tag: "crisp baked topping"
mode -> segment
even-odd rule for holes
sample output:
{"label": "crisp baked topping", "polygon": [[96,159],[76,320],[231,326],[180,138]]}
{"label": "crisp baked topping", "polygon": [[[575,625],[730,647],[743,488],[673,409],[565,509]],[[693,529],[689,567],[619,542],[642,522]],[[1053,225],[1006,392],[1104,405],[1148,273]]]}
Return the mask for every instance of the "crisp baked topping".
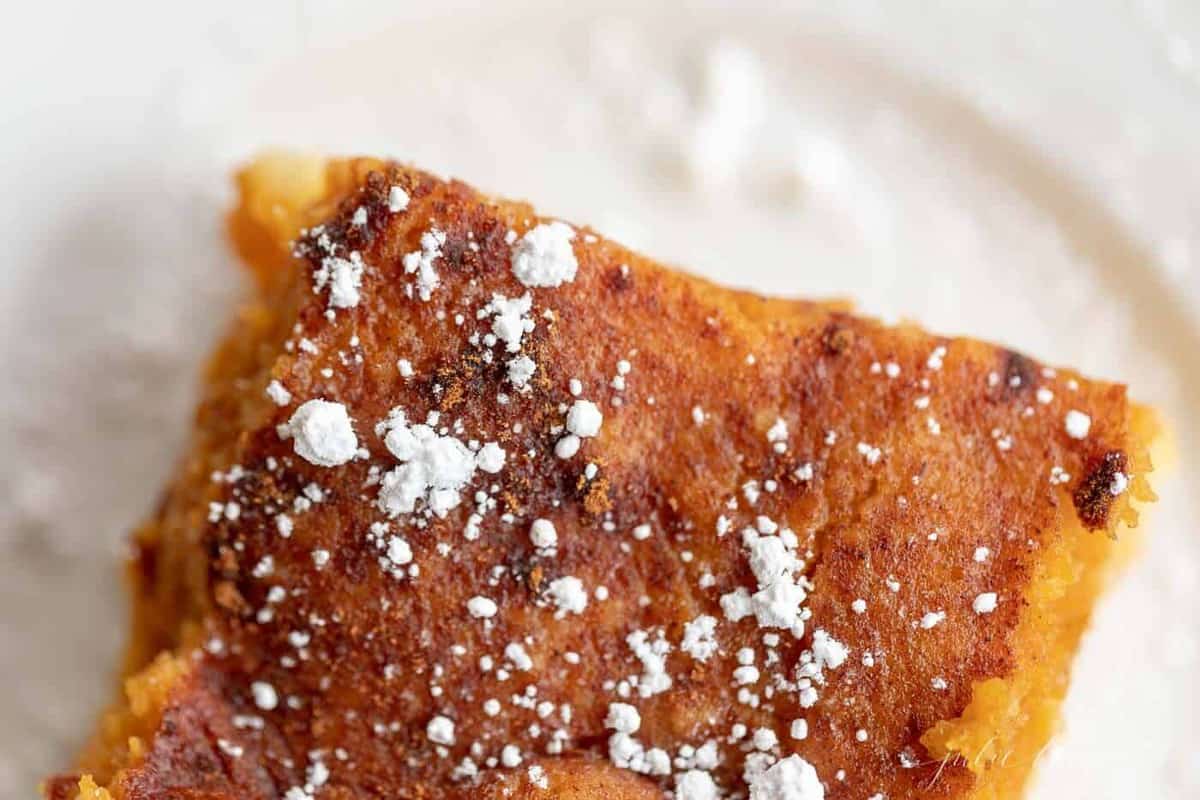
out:
{"label": "crisp baked topping", "polygon": [[[526,218],[454,185],[397,169],[368,180],[330,222],[306,232],[296,249],[314,276],[275,366],[251,385],[278,436],[246,431],[236,465],[221,464],[206,502],[214,617],[206,655],[230,676],[239,720],[252,711],[262,723],[219,732],[224,756],[269,764],[290,797],[317,800],[347,786],[386,786],[395,772],[429,795],[507,775],[506,787],[547,788],[558,777],[544,756],[598,755],[683,800],[814,800],[831,796],[917,795],[933,781],[968,787],[968,769],[923,758],[919,727],[963,713],[975,683],[1013,668],[1008,636],[1033,557],[1068,491],[1086,525],[1103,524],[1137,479],[1123,453],[1108,444],[1110,418],[1090,386],[1038,370],[1028,359],[908,331],[902,336],[839,311],[800,303],[769,326],[759,326],[751,299],[724,302],[708,288],[669,275],[566,223]],[[891,764],[887,787],[866,783],[860,764]],[[876,705],[898,686],[914,697],[912,711]],[[987,466],[988,482],[960,468],[968,456]]]}

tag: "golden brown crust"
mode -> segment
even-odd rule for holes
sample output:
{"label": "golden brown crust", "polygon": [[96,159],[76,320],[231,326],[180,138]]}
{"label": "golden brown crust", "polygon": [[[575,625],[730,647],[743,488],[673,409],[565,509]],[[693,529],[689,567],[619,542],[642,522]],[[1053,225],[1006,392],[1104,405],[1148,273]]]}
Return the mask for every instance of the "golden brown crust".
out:
{"label": "golden brown crust", "polygon": [[[598,765],[608,752],[605,718],[613,701],[637,704],[640,742],[669,752],[715,740],[722,759],[710,774],[726,791],[739,792],[750,736],[733,742],[734,725],[774,732],[777,757],[796,752],[818,769],[829,798],[967,797],[977,780],[967,764],[932,760],[920,739],[936,723],[963,715],[976,683],[1013,674],[1024,656],[1012,643],[1041,554],[1067,536],[1104,536],[1063,529],[1064,512],[1093,530],[1111,530],[1130,514],[1127,491],[1111,492],[1119,479],[1144,492],[1126,392],[979,342],[934,337],[911,325],[890,328],[825,304],[760,298],[667,270],[579,227],[573,243],[578,275],[557,288],[526,288],[512,274],[512,242],[540,221],[526,205],[490,200],[464,185],[399,166],[361,159],[330,166],[318,210],[340,199],[334,218],[301,242],[308,262],[270,250],[289,223],[268,230],[245,207],[231,225],[241,250],[258,264],[262,292],[213,361],[191,451],[141,544],[139,600],[159,608],[151,652],[184,645],[187,629],[202,625],[204,641],[141,761],[113,779],[116,797],[283,797],[317,761],[330,771],[320,797],[458,797],[474,785],[478,797],[650,797],[673,784]],[[419,575],[398,578],[382,568],[370,526],[386,519],[375,503],[379,475],[397,464],[373,428],[398,406],[416,423],[435,410],[466,439],[498,442],[508,455],[501,473],[477,476],[458,509],[418,524],[390,521],[411,547]],[[803,636],[725,619],[719,598],[755,584],[740,531],[761,516],[795,532],[812,585]],[[309,464],[276,432],[300,403],[316,397],[343,403],[367,456],[334,469]],[[510,298],[532,294],[534,327],[521,344],[538,368],[525,394],[507,382],[504,347],[470,344],[492,324],[476,315],[498,293]],[[327,294],[311,289],[323,235],[365,261],[360,302],[329,317]],[[815,707],[803,708],[794,689],[768,689],[777,675],[790,682],[818,628],[850,648],[847,663],[826,673]],[[625,639],[639,629],[669,641],[670,690],[624,701],[612,685],[644,671]],[[555,457],[573,378],[604,413],[602,428],[572,459]],[[404,261],[432,226],[445,233],[431,300],[414,299]],[[685,624],[702,615],[715,617],[719,654],[702,663],[679,650]],[[555,614],[546,587],[568,575],[592,593],[582,614]],[[752,647],[761,675],[740,703],[734,674],[740,649]],[[529,525],[537,517],[554,521],[559,544],[551,557],[530,544]],[[495,499],[476,540],[463,537],[478,489]],[[454,720],[455,742],[440,749],[425,732],[435,714]],[[530,786],[526,769],[535,762],[565,781],[557,794]],[[532,667],[498,673],[511,642],[523,643]],[[267,682],[279,694],[278,708],[256,709],[250,682]],[[500,609],[487,623],[468,614],[467,600],[488,596]],[[487,772],[507,744],[520,750],[521,768]],[[293,400],[279,408],[262,395],[269,380],[280,380]],[[1064,417],[1074,409],[1091,420],[1084,438],[1069,435]],[[312,483],[321,497],[302,513],[288,512]],[[994,613],[977,613],[973,602],[989,591],[999,595]],[[404,211],[387,210],[393,185],[412,198]],[[484,778],[453,776],[469,755]],[[622,359],[632,365],[622,390],[612,386]],[[778,419],[787,427],[782,449],[768,438]],[[793,740],[789,725],[806,718],[808,738]],[[558,734],[563,756],[563,763],[543,755]],[[290,513],[291,538],[281,538],[276,516]],[[730,518],[733,531],[717,535],[718,517]],[[413,377],[400,376],[398,359],[411,361]],[[648,539],[631,533],[649,522]]]}

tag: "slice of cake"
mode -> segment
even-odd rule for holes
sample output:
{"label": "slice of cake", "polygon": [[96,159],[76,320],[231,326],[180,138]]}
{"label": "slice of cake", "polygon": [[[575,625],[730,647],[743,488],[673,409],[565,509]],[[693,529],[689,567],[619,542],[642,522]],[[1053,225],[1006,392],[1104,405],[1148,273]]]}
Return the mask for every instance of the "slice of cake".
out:
{"label": "slice of cake", "polygon": [[1002,348],[855,317],[838,304],[768,299],[676,273],[581,228],[398,164],[368,159],[320,162],[275,157],[245,170],[231,236],[257,278],[257,291],[210,362],[190,447],[152,519],[135,533],[133,634],[123,692],[73,772],[45,783],[48,798],[175,798],[641,798],[782,800],[1018,797],[1055,724],[1076,646],[1097,597],[1119,561],[1136,502],[1147,500],[1152,415],[1127,401],[1124,387],[1085,379]]}

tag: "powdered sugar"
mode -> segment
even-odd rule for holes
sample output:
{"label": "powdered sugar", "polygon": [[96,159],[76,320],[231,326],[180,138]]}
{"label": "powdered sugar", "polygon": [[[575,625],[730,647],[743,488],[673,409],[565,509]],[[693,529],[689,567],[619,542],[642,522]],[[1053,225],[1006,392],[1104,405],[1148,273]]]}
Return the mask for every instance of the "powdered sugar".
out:
{"label": "powdered sugar", "polygon": [[469,599],[467,603],[467,609],[470,615],[477,619],[488,619],[494,617],[498,611],[498,607],[494,600],[483,596],[476,596]]}
{"label": "powdered sugar", "polygon": [[360,291],[364,269],[364,265],[361,258],[357,252],[352,252],[349,259],[334,259],[329,266],[329,304],[331,308],[351,308],[357,306],[360,301]]}
{"label": "powdered sugar", "polygon": [[588,597],[581,581],[575,576],[565,576],[551,581],[546,590],[547,597],[558,609],[556,616],[561,617],[568,613],[579,614],[583,613],[587,605]]}
{"label": "powdered sugar", "polygon": [[497,442],[488,442],[481,447],[476,456],[476,461],[478,468],[485,472],[493,474],[499,473],[506,463],[507,455],[504,449]]}
{"label": "powdered sugar", "polygon": [[638,681],[638,694],[643,697],[650,697],[670,689],[673,681],[666,669],[666,657],[672,648],[661,634],[651,641],[649,633],[641,629],[632,633],[626,638],[626,642],[643,666],[643,672]]}
{"label": "powdered sugar", "polygon": [[507,378],[517,389],[524,389],[536,372],[536,364],[529,356],[521,355],[507,361]]}
{"label": "powdered sugar", "polygon": [[397,536],[392,536],[387,540],[386,555],[387,559],[395,566],[402,566],[410,563],[413,559],[413,555],[411,547],[407,541],[401,537]]}
{"label": "powdered sugar", "polygon": [[1082,439],[1086,438],[1090,430],[1091,424],[1091,420],[1090,416],[1080,411],[1072,409],[1067,412],[1064,425],[1066,431],[1069,436],[1074,439]]}
{"label": "powdered sugar", "polygon": [[292,395],[283,385],[280,381],[276,380],[270,381],[265,390],[268,397],[278,406],[285,406],[291,403],[292,399]]}
{"label": "powdered sugar", "polygon": [[576,400],[568,412],[566,423],[567,430],[573,434],[582,438],[594,437],[599,433],[603,420],[603,416],[596,404],[587,400]]}
{"label": "powdered sugar", "polygon": [[358,444],[351,421],[345,406],[340,403],[317,399],[307,401],[297,408],[286,425],[280,426],[280,437],[292,439],[295,452],[310,463],[325,467],[332,467],[347,463],[356,456]]}
{"label": "powdered sugar", "polygon": [[415,285],[417,293],[422,301],[429,301],[433,292],[440,284],[440,279],[433,263],[441,256],[441,248],[446,244],[446,233],[435,228],[431,228],[420,237],[420,250],[408,253],[403,258],[403,266],[406,273],[415,275]]}
{"label": "powdered sugar", "polygon": [[675,775],[675,800],[718,800],[720,792],[711,775],[705,771],[693,769]]}
{"label": "powdered sugar", "polygon": [[808,762],[798,755],[792,755],[779,761],[764,771],[751,777],[749,781],[749,800],[824,800],[824,788],[814,767]]}
{"label": "powdered sugar", "polygon": [[492,331],[497,338],[505,343],[508,352],[515,353],[521,350],[523,336],[534,329],[535,323],[528,315],[532,306],[532,297],[528,292],[518,298],[510,299],[500,294],[494,294],[490,303],[480,311],[480,316],[493,315]]}
{"label": "powdered sugar", "polygon": [[829,634],[823,629],[818,629],[814,632],[811,650],[814,663],[821,669],[827,668],[836,669],[844,664],[849,654],[848,648]]}
{"label": "powdered sugar", "polygon": [[540,549],[554,548],[558,540],[557,532],[552,522],[545,519],[537,519],[532,524],[530,528],[530,539],[534,546]]}
{"label": "powdered sugar", "polygon": [[512,253],[511,260],[512,272],[522,284],[531,287],[555,287],[574,280],[578,265],[571,243],[575,235],[574,229],[559,220],[537,225],[526,233],[518,242]]}
{"label": "powdered sugar", "polygon": [[556,442],[554,450],[556,456],[561,459],[569,459],[578,453],[581,445],[581,441],[579,437],[573,434],[570,434],[561,438]]}
{"label": "powdered sugar", "polygon": [[426,734],[429,740],[434,743],[448,746],[455,744],[455,726],[453,721],[444,715],[437,715],[430,720],[426,727]]}
{"label": "powdered sugar", "polygon": [[330,309],[351,308],[358,305],[361,298],[360,292],[365,266],[360,254],[354,250],[346,257],[330,255],[323,258],[319,268],[314,271],[314,291],[320,291],[328,287],[329,293],[328,304]]}
{"label": "powdered sugar", "polygon": [[625,734],[632,734],[637,732],[641,724],[641,717],[636,707],[629,704],[616,702],[609,705],[608,712],[604,722],[605,727]]}
{"label": "powdered sugar", "polygon": [[680,649],[696,660],[703,662],[709,659],[717,650],[717,643],[715,637],[715,632],[717,621],[713,616],[702,615],[685,624],[683,638],[680,644]]}
{"label": "powdered sugar", "polygon": [[[386,473],[382,478],[378,500],[380,508],[391,516],[414,512],[419,501],[424,501],[433,514],[443,517],[461,502],[461,491],[473,477],[478,463],[476,457],[465,444],[452,436],[442,435],[427,424],[409,425],[402,409],[393,409],[390,415],[377,429],[389,451],[402,465]],[[490,467],[495,460],[488,458]]]}
{"label": "powdered sugar", "polygon": [[260,709],[266,711],[274,710],[278,704],[278,694],[272,685],[263,681],[254,681],[251,685],[251,691],[255,705]]}
{"label": "powdered sugar", "polygon": [[400,186],[393,186],[389,188],[388,201],[388,212],[397,213],[404,210],[408,207],[410,201],[410,197],[406,191]]}
{"label": "powdered sugar", "polygon": [[929,630],[935,627],[944,621],[946,617],[945,611],[931,611],[925,613],[921,618],[919,622],[919,627],[924,630]]}
{"label": "powdered sugar", "polygon": [[807,597],[807,583],[805,578],[792,575],[803,565],[794,554],[795,541],[793,535],[761,535],[754,529],[748,528],[743,531],[743,543],[747,550],[751,569],[758,583],[758,590],[750,595],[743,586],[721,597],[721,606],[728,619],[736,621],[752,613],[760,626],[791,629],[795,636],[803,635],[803,604]]}
{"label": "powdered sugar", "polygon": [[978,595],[972,603],[972,607],[976,614],[990,614],[998,607],[998,597],[996,592],[986,592]]}

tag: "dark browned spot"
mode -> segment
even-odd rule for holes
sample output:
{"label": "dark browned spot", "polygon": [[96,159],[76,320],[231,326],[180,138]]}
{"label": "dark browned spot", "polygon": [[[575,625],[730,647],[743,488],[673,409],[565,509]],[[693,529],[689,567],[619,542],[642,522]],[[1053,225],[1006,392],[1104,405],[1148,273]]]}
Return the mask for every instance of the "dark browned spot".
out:
{"label": "dark browned spot", "polygon": [[1007,350],[1001,352],[1002,364],[1001,370],[1002,382],[998,388],[1000,397],[1010,399],[1024,395],[1033,389],[1037,378],[1038,366],[1033,360],[1017,352]]}
{"label": "dark browned spot", "polygon": [[222,577],[229,578],[234,578],[237,576],[239,569],[237,556],[233,549],[225,544],[220,544],[217,549],[217,555],[213,563],[213,567]]}
{"label": "dark browned spot", "polygon": [[623,292],[629,290],[633,285],[633,280],[632,271],[623,265],[617,265],[605,271],[604,276],[604,285],[610,292],[617,293]]}
{"label": "dark browned spot", "polygon": [[390,213],[388,206],[388,197],[391,183],[384,174],[378,171],[373,171],[368,174],[358,202],[367,212],[367,226],[358,226],[356,234],[360,240],[358,244],[364,247],[370,244],[386,226]]}
{"label": "dark browned spot", "polygon": [[82,776],[78,772],[53,776],[46,780],[42,788],[46,800],[70,800],[78,795],[78,784]]}
{"label": "dark browned spot", "polygon": [[1115,498],[1111,488],[1117,475],[1125,473],[1127,466],[1127,456],[1123,451],[1111,450],[1098,457],[1090,459],[1083,479],[1074,492],[1073,499],[1079,518],[1086,528],[1094,530],[1107,526],[1110,509]]}
{"label": "dark browned spot", "polygon": [[471,247],[472,240],[459,230],[447,231],[447,239],[441,250],[442,265],[455,269],[463,269],[471,266],[475,259],[475,252]]}
{"label": "dark browned spot", "polygon": [[822,333],[821,340],[824,351],[829,355],[838,355],[846,351],[853,345],[855,337],[854,332],[836,319],[828,323]]}
{"label": "dark browned spot", "polygon": [[524,551],[509,553],[505,560],[505,564],[514,581],[519,585],[524,585],[531,595],[536,596],[540,591],[542,585],[546,579],[546,569],[535,554]]}
{"label": "dark browned spot", "polygon": [[442,248],[441,264],[443,268],[459,272],[468,278],[477,277],[483,274],[487,264],[499,260],[506,260],[506,253],[501,257],[494,247],[484,245],[502,241],[504,230],[495,220],[481,216],[479,208],[465,212],[461,220],[456,220],[446,227],[446,241]]}
{"label": "dark browned spot", "polygon": [[[322,225],[321,229],[331,240],[347,250],[366,251],[381,234],[385,232],[392,213],[389,208],[389,195],[392,185],[401,185],[413,200],[430,192],[429,185],[415,185],[393,167],[388,175],[376,170],[369,172],[359,190],[348,195],[340,202],[333,218]],[[316,236],[310,233],[298,240],[298,252],[310,260],[314,268],[325,254],[316,244]],[[353,224],[354,216],[360,207],[367,212],[366,224]],[[460,238],[459,244],[465,248],[465,241]]]}
{"label": "dark browned spot", "polygon": [[487,366],[478,355],[472,353],[461,356],[455,363],[437,367],[427,389],[438,397],[439,411],[448,412],[457,406],[470,394],[481,394],[485,389],[487,378],[484,374]]}
{"label": "dark browned spot", "polygon": [[157,583],[159,559],[159,542],[156,538],[152,539],[139,535],[134,541],[134,566],[136,570],[140,586],[145,587],[153,586]]}

